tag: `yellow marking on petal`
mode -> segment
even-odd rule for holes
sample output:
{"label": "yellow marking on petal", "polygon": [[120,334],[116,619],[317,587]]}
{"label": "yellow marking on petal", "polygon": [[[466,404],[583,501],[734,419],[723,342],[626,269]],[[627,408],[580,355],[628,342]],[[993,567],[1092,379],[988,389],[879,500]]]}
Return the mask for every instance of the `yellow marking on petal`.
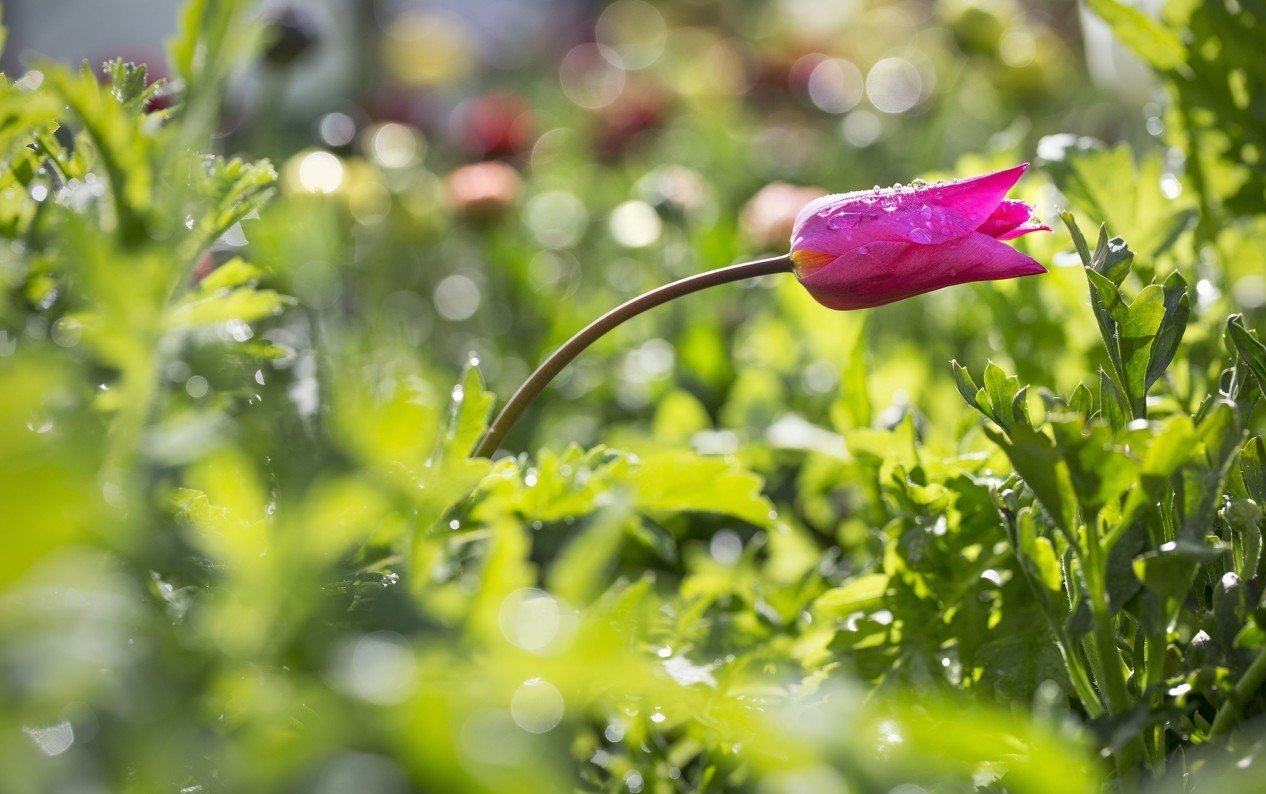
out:
{"label": "yellow marking on petal", "polygon": [[814,274],[836,259],[835,255],[807,249],[800,249],[792,252],[790,256],[795,274],[798,279],[804,279]]}

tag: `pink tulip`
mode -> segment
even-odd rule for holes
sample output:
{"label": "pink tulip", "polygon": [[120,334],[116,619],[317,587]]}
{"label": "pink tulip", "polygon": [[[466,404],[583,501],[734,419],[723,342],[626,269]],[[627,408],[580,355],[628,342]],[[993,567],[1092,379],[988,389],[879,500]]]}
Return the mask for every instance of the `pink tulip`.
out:
{"label": "pink tulip", "polygon": [[843,310],[874,307],[956,284],[976,281],[1005,279],[1047,272],[1041,263],[1001,242],[1038,230],[1051,230],[1033,217],[1032,208],[1023,202],[1003,198],[1027,168],[1027,163],[997,172],[947,183],[879,189],[826,196],[805,206],[797,217],[792,234],[791,257],[796,276],[816,300],[829,308]]}

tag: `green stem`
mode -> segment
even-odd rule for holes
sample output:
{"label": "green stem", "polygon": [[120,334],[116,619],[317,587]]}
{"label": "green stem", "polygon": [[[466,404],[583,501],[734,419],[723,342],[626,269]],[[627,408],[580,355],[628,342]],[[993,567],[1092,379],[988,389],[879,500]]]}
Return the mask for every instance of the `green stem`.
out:
{"label": "green stem", "polygon": [[792,270],[790,254],[777,257],[734,265],[690,276],[655,289],[625,303],[598,318],[572,337],[541,364],[516,391],[493,421],[472,457],[491,457],[516,421],[535,398],[576,356],[608,332],[626,321],[654,307],[691,293],[719,285]]}
{"label": "green stem", "polygon": [[1078,653],[1077,647],[1062,626],[1052,621],[1052,626],[1055,632],[1070,680],[1085,709],[1092,719],[1103,715],[1104,708]]}
{"label": "green stem", "polygon": [[[1086,539],[1083,566],[1092,615],[1093,630],[1087,644],[1092,666],[1099,689],[1103,693],[1109,715],[1116,715],[1127,711],[1131,705],[1126,679],[1126,669],[1116,642],[1116,630],[1107,599],[1107,562],[1102,543],[1104,538],[1098,527],[1099,515],[1090,515],[1086,522]],[[1136,736],[1121,747],[1115,754],[1116,765],[1123,790],[1133,790],[1137,781],[1137,768],[1141,754],[1146,755],[1145,744],[1141,736]]]}
{"label": "green stem", "polygon": [[[1076,694],[1092,719],[1104,714],[1104,708],[1078,653],[1077,647],[1066,630],[1060,615],[1056,613],[1044,584],[1037,580],[1024,561],[1020,545],[1015,536],[1011,534],[1012,553],[1021,560],[1020,569],[1040,610],[1053,633],[1067,672]],[[1066,581],[1069,574],[1065,564],[1063,568]]]}
{"label": "green stem", "polygon": [[1209,734],[1210,738],[1226,734],[1238,720],[1243,706],[1266,682],[1266,648],[1263,648],[1258,654],[1248,669],[1235,685],[1216,715]]}
{"label": "green stem", "polygon": [[[1164,679],[1164,665],[1168,642],[1167,629],[1162,625],[1145,638],[1146,660],[1144,675],[1144,688],[1153,709],[1159,710],[1163,704],[1161,689]],[[1163,723],[1155,726],[1152,730],[1150,740],[1150,752],[1153,771],[1157,777],[1163,774],[1166,765],[1164,732],[1165,728]]]}

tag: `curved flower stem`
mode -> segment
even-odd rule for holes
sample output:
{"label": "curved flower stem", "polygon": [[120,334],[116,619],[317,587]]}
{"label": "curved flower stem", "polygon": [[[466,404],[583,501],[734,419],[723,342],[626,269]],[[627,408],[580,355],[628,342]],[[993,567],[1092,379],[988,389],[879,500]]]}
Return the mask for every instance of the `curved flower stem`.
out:
{"label": "curved flower stem", "polygon": [[718,285],[792,270],[790,254],[777,257],[724,267],[687,277],[655,289],[630,300],[605,314],[577,333],[542,363],[515,392],[493,421],[471,457],[491,457],[518,418],[548,383],[580,353],[615,327],[649,309],[691,293]]}

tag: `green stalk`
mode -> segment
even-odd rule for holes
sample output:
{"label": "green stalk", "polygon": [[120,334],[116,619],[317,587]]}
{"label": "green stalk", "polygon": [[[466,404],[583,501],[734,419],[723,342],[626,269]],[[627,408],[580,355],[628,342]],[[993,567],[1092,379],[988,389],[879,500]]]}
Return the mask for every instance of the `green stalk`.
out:
{"label": "green stalk", "polygon": [[[1099,718],[1104,712],[1104,707],[1078,652],[1077,647],[1068,634],[1059,616],[1053,608],[1044,584],[1038,582],[1022,559],[1023,553],[1015,536],[1009,532],[1012,552],[1021,562],[1019,567],[1042,614],[1055,636],[1057,645],[1075,692],[1091,718]],[[1069,570],[1066,561],[1060,564],[1065,580],[1068,581]]]}
{"label": "green stalk", "polygon": [[1090,717],[1097,718],[1104,714],[1104,706],[1091,681],[1090,676],[1082,662],[1075,645],[1062,626],[1056,621],[1051,621],[1069,677],[1077,694]]}
{"label": "green stalk", "polygon": [[601,337],[624,322],[654,307],[691,293],[722,284],[778,273],[792,272],[790,254],[777,257],[729,266],[686,277],[636,297],[610,311],[591,323],[572,337],[542,363],[515,392],[493,421],[471,457],[491,457],[516,421],[536,397],[573,359]]}
{"label": "green stalk", "polygon": [[1241,715],[1241,711],[1245,703],[1261,689],[1266,680],[1266,648],[1263,648],[1229,694],[1216,715],[1209,734],[1210,738],[1221,736],[1229,732]]}
{"label": "green stalk", "polygon": [[[1090,515],[1086,523],[1086,540],[1083,566],[1091,608],[1093,627],[1090,641],[1086,643],[1099,690],[1103,693],[1109,715],[1119,714],[1129,709],[1131,704],[1126,680],[1125,665],[1117,648],[1115,626],[1107,604],[1106,567],[1097,515]],[[1114,754],[1119,777],[1124,790],[1132,790],[1135,786],[1141,749],[1146,753],[1142,737],[1136,737]]]}
{"label": "green stalk", "polygon": [[[1164,679],[1164,663],[1168,642],[1166,626],[1162,625],[1145,639],[1146,659],[1144,674],[1144,691],[1148,693],[1150,706],[1156,711],[1162,704],[1162,697],[1160,687]],[[1164,724],[1157,724],[1152,730],[1150,741],[1151,746],[1150,751],[1152,766],[1157,777],[1163,774],[1166,764],[1164,738]]]}

